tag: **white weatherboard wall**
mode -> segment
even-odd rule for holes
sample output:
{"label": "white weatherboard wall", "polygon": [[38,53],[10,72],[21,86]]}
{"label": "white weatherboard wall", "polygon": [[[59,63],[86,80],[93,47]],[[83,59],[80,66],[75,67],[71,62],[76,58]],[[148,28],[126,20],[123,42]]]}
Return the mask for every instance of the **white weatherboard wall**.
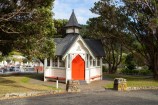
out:
{"label": "white weatherboard wall", "polygon": [[61,68],[57,68],[47,67],[45,71],[45,76],[48,77],[59,77],[66,78],[66,70]]}
{"label": "white weatherboard wall", "polygon": [[[101,80],[102,71],[100,67],[95,67],[90,69],[90,78],[92,79],[90,81],[94,81],[94,80]],[[96,77],[95,79],[94,77]],[[94,78],[94,79],[93,78]]]}
{"label": "white weatherboard wall", "polygon": [[71,57],[70,62],[70,68],[67,69],[67,79],[70,80],[72,79],[72,60],[78,55],[80,55],[85,62],[85,79],[89,84],[89,78],[90,80],[89,75],[89,69],[86,69],[86,62],[87,64],[86,59],[86,55],[90,53],[88,52],[87,48],[85,48],[81,40],[79,38],[76,42],[76,43],[73,44],[67,53],[67,55],[70,54],[70,59]]}

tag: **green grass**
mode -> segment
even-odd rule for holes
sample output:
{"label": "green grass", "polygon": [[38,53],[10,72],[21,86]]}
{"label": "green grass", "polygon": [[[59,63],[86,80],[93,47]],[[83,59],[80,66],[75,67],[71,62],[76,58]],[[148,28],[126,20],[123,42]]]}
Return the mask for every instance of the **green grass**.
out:
{"label": "green grass", "polygon": [[[107,78],[114,80],[114,78],[123,78],[127,79],[127,86],[130,87],[146,87],[153,86],[158,87],[158,81],[154,80],[152,77],[146,76],[138,76],[124,75],[109,74],[107,74],[103,75]],[[113,88],[113,81],[112,83],[107,84],[106,83],[105,88]]]}
{"label": "green grass", "polygon": [[[0,76],[0,96],[1,98],[4,94],[9,93],[23,92],[38,91],[42,91],[57,90],[55,87],[46,85],[43,85],[43,80],[42,82],[43,76],[43,74],[32,74],[30,75],[16,75],[4,76]],[[33,84],[31,81],[32,80],[38,81],[38,83],[34,82]]]}
{"label": "green grass", "polygon": [[21,80],[22,83],[28,83],[30,80],[31,79],[27,77],[23,77]]}

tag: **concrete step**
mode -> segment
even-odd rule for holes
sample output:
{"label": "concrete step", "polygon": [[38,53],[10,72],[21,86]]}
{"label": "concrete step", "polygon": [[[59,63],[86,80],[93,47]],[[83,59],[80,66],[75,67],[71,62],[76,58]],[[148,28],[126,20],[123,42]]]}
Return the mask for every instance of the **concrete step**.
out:
{"label": "concrete step", "polygon": [[84,80],[79,80],[80,85],[87,85],[87,82]]}

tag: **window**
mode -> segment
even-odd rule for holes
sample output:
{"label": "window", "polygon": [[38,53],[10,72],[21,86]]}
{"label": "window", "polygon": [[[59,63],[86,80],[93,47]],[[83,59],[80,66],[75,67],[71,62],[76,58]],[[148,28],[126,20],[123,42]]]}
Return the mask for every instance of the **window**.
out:
{"label": "window", "polygon": [[94,66],[93,65],[93,60],[91,56],[90,57],[90,67]]}
{"label": "window", "polygon": [[62,57],[60,57],[59,60],[59,67],[65,67],[65,63],[62,59]]}
{"label": "window", "polygon": [[52,66],[54,67],[58,67],[57,57],[55,57],[54,59],[53,57],[53,62]]}
{"label": "window", "polygon": [[98,56],[97,61],[97,66],[100,66],[100,58]]}
{"label": "window", "polygon": [[50,59],[48,57],[47,62],[47,66],[50,66]]}
{"label": "window", "polygon": [[96,59],[94,59],[93,62],[93,66],[96,66]]}

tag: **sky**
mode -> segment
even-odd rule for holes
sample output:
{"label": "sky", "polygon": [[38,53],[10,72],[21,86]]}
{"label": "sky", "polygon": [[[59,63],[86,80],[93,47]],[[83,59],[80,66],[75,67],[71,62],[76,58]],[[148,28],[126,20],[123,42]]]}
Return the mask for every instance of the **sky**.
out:
{"label": "sky", "polygon": [[57,19],[69,19],[70,16],[72,12],[72,9],[74,9],[77,19],[80,24],[86,24],[86,21],[90,18],[95,17],[98,15],[91,13],[90,8],[92,8],[93,7],[95,2],[100,1],[98,0],[55,0],[54,5],[53,11],[54,13],[54,18]]}

